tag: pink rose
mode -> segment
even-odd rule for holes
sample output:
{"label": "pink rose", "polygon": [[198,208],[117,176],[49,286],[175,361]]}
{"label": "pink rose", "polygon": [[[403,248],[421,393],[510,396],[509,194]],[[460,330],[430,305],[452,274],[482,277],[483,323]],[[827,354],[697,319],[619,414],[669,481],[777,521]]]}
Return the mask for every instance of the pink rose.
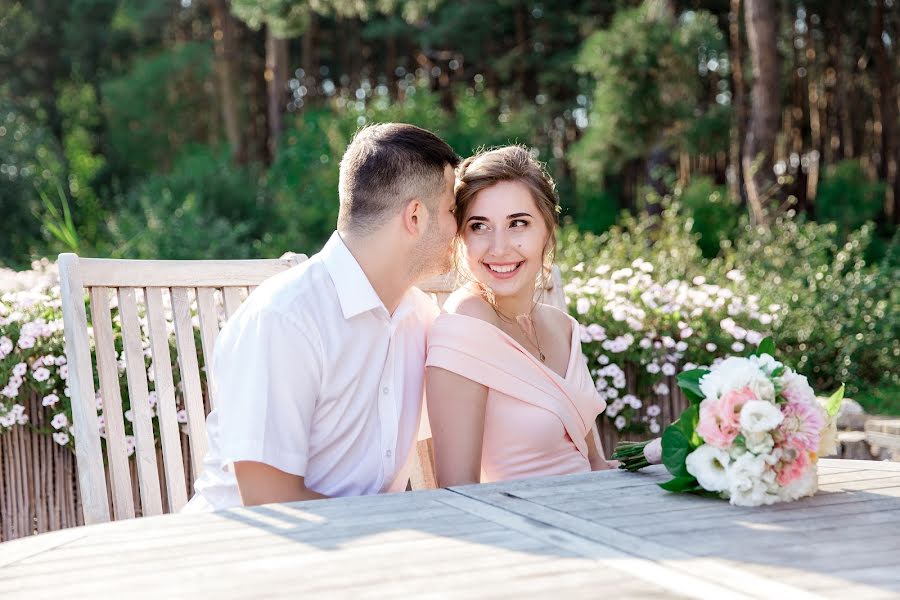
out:
{"label": "pink rose", "polygon": [[725,449],[729,448],[740,431],[740,413],[743,406],[749,401],[758,400],[757,396],[748,386],[737,390],[729,391],[717,400],[705,399],[700,404],[699,422],[696,430],[706,443],[719,448]]}

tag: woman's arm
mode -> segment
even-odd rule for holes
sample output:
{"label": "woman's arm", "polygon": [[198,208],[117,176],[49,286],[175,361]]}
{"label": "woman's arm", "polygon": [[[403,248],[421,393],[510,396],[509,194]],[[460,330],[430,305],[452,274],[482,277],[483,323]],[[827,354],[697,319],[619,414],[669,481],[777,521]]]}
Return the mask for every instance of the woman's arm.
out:
{"label": "woman's arm", "polygon": [[455,373],[438,367],[426,367],[426,397],[429,419],[433,438],[436,476],[438,487],[446,487],[480,482],[481,462],[485,413],[488,391],[487,387]]}
{"label": "woman's arm", "polygon": [[588,448],[588,456],[592,471],[596,471],[612,469],[618,467],[619,462],[606,460],[595,426],[591,428],[586,437]]}

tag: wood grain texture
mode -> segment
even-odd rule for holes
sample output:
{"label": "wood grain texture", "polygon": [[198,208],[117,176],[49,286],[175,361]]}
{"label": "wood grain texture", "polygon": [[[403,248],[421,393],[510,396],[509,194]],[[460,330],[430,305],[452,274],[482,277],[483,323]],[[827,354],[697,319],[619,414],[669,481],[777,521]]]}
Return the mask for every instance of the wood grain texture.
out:
{"label": "wood grain texture", "polygon": [[[0,597],[47,598],[59,595],[59,577],[65,580],[67,597],[88,598],[113,594],[125,588],[136,597],[210,597],[233,598],[319,596],[328,597],[544,597],[563,594],[567,597],[817,598],[892,598],[900,591],[900,466],[822,461],[822,478],[832,480],[818,496],[794,503],[747,509],[697,497],[670,495],[654,485],[667,477],[656,467],[638,475],[615,471],[356,498],[346,498],[236,509],[195,515],[174,514],[102,524],[37,536],[26,544],[0,545]],[[667,503],[672,510],[656,529],[641,530],[640,507],[665,516]],[[609,501],[606,513],[598,505]]]}

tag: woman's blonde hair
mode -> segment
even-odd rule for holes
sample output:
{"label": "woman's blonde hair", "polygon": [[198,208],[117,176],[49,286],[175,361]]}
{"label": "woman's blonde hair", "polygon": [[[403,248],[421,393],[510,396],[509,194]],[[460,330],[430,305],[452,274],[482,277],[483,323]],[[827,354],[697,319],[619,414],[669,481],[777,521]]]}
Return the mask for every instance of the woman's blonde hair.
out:
{"label": "woman's blonde hair", "polygon": [[[543,265],[536,285],[543,291],[550,276],[557,243],[556,231],[559,220],[559,204],[555,183],[541,163],[536,160],[524,145],[513,145],[487,150],[482,150],[464,160],[458,167],[455,189],[455,214],[458,228],[454,244],[454,259],[456,270],[463,281],[477,282],[467,266],[461,241],[468,209],[479,192],[501,182],[513,181],[521,183],[528,188],[541,216],[547,225],[549,235],[544,250]],[[492,294],[481,286],[490,303],[496,307]]]}

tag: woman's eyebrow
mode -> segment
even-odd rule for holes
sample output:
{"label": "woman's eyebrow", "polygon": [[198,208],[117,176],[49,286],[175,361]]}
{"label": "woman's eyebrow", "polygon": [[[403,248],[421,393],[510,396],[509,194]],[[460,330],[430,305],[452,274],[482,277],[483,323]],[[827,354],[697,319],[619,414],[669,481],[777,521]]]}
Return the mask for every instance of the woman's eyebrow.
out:
{"label": "woman's eyebrow", "polygon": [[466,222],[475,221],[480,221],[487,222],[488,220],[486,217],[474,215],[470,217],[469,217]]}
{"label": "woman's eyebrow", "polygon": [[515,213],[510,215],[508,215],[507,219],[513,219],[523,217],[533,217],[529,213],[523,212],[519,213]]}

